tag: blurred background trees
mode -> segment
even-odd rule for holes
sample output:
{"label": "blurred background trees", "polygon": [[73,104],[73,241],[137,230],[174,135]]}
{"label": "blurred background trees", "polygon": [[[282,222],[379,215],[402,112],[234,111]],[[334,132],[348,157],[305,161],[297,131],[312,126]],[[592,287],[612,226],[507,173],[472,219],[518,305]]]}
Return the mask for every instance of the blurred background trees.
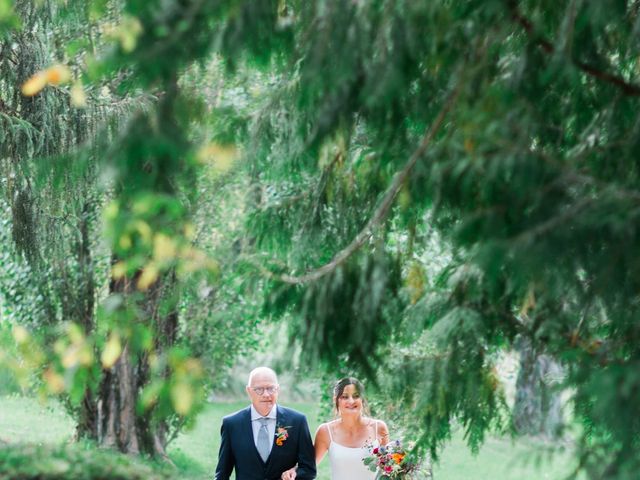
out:
{"label": "blurred background trees", "polygon": [[[280,319],[288,329],[294,368],[306,367],[308,376],[357,372],[377,391],[382,411],[436,457],[458,423],[475,450],[491,429],[562,435],[558,394],[570,392],[568,424],[578,423],[579,468],[592,478],[631,479],[639,463],[637,261],[638,225],[638,6],[636,2],[547,2],[498,0],[458,2],[338,1],[193,1],[2,2],[2,87],[4,224],[14,241],[3,249],[2,295],[19,348],[4,355],[7,364],[22,348],[44,388],[65,396],[79,420],[79,433],[127,451],[162,455],[168,439],[197,412],[207,384],[224,385],[224,368],[258,341],[257,324]],[[498,374],[503,351],[520,350],[522,365],[514,400],[505,396]],[[30,348],[35,336],[54,343],[53,351]]]}

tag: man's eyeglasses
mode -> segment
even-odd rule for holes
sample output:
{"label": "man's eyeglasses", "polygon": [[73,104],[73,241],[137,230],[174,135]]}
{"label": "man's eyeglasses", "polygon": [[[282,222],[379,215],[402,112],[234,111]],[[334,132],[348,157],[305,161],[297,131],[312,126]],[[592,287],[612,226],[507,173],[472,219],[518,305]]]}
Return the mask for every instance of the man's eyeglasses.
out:
{"label": "man's eyeglasses", "polygon": [[262,395],[265,393],[271,395],[277,392],[278,390],[278,386],[270,386],[268,387],[250,387],[252,391],[256,393],[258,395]]}

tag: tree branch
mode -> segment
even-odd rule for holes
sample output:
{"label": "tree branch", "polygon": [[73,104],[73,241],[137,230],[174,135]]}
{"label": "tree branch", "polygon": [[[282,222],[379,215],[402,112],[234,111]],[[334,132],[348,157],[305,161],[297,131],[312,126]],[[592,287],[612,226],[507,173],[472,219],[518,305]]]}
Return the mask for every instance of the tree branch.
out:
{"label": "tree branch", "polygon": [[576,203],[570,206],[555,216],[539,224],[528,230],[523,231],[514,238],[509,239],[518,242],[529,240],[529,241],[534,240],[538,237],[555,228],[555,227],[568,221],[596,201],[596,199],[591,197],[585,197]]}
{"label": "tree branch", "polygon": [[[619,185],[601,180],[593,176],[581,172],[575,169],[565,165],[540,151],[536,151],[529,149],[527,153],[536,157],[556,169],[560,172],[554,182],[562,181],[564,179],[574,182],[574,186],[587,185],[599,188],[599,193],[607,192],[611,193],[613,197],[624,200],[628,200],[636,202],[640,202],[640,192],[634,190],[630,190]],[[573,157],[574,162],[577,157]]]}
{"label": "tree branch", "polygon": [[[623,78],[608,72],[603,71],[583,61],[573,60],[574,64],[585,73],[590,76],[614,85],[621,89],[626,95],[633,96],[640,96],[640,86],[628,82]],[[526,32],[546,53],[551,54],[555,53],[556,49],[552,43],[538,35],[532,22],[518,11],[516,2],[512,0],[507,3],[512,11],[512,16],[515,22],[519,24]]]}
{"label": "tree branch", "polygon": [[436,118],[424,136],[420,144],[411,156],[401,171],[396,174],[381,203],[365,226],[352,241],[349,245],[335,255],[330,262],[312,271],[300,276],[295,276],[284,274],[277,277],[281,282],[292,284],[300,284],[316,280],[332,272],[343,263],[371,237],[375,228],[379,226],[386,218],[397,195],[412,169],[420,158],[425,152],[443,123],[446,115],[452,107],[460,92],[460,88],[456,87],[446,100]]}

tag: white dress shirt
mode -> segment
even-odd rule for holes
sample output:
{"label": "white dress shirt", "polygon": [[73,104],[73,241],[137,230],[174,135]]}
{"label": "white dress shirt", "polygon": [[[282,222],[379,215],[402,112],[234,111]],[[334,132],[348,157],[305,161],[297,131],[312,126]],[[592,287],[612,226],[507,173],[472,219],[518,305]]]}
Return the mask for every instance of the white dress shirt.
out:
{"label": "white dress shirt", "polygon": [[269,445],[269,454],[273,446],[273,440],[275,436],[276,428],[276,416],[277,414],[276,405],[273,406],[271,410],[266,417],[263,417],[251,404],[251,415],[252,427],[254,442],[257,448],[258,433],[261,427],[261,422],[258,420],[262,418],[268,418],[267,427],[268,434],[271,441]]}

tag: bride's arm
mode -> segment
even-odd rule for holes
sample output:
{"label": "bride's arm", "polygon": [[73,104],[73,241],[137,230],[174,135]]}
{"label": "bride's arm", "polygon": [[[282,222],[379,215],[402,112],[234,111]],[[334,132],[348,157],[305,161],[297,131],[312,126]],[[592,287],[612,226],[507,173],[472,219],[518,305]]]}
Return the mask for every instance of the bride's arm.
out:
{"label": "bride's arm", "polygon": [[389,433],[388,428],[385,422],[381,420],[377,420],[377,430],[379,443],[382,445],[386,445],[389,441]]}
{"label": "bride's arm", "polygon": [[317,463],[318,465],[325,455],[329,448],[330,444],[330,438],[328,430],[328,424],[325,423],[319,426],[316,432],[314,444],[316,465]]}

